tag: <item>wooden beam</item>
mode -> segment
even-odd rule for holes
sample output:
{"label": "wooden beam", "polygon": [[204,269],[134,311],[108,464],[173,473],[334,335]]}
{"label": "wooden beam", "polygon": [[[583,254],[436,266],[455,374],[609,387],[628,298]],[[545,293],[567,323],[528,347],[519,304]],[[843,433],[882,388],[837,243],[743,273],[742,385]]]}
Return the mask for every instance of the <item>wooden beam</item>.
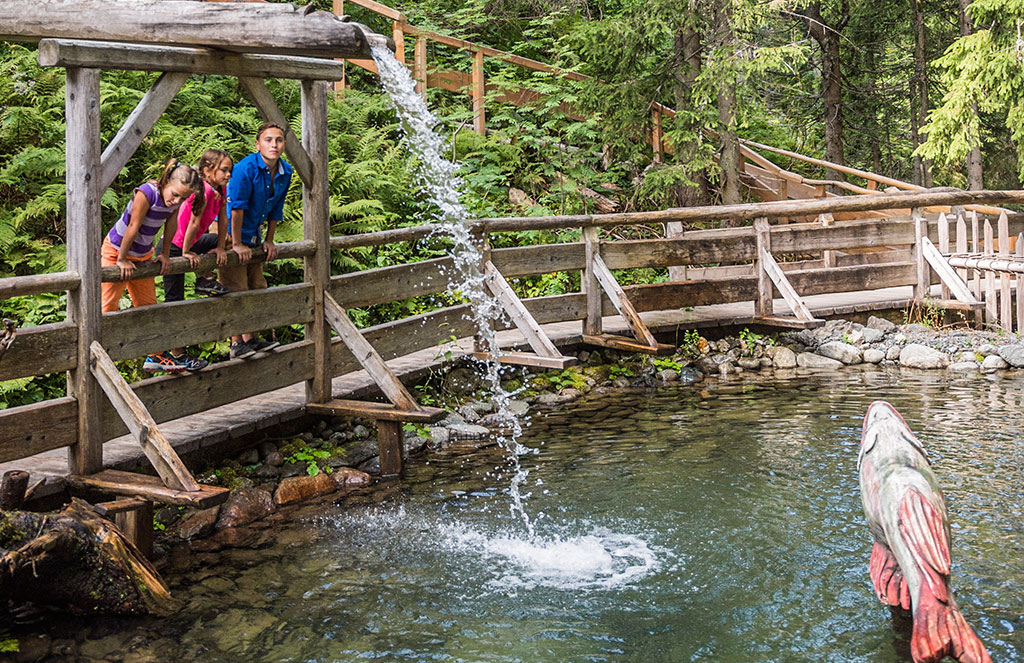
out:
{"label": "wooden beam", "polygon": [[69,397],[54,399],[0,410],[0,464],[75,444],[77,437],[78,418],[76,399]]}
{"label": "wooden beam", "polygon": [[807,320],[786,316],[761,316],[755,315],[752,321],[755,324],[774,327],[801,329],[810,329],[820,327],[824,325],[826,321],[822,319],[813,319]]}
{"label": "wooden beam", "polygon": [[0,27],[0,40],[33,41],[48,37],[216,48],[234,52],[269,52],[330,58],[369,57],[369,30],[361,24],[343,21],[329,12],[317,11],[282,3],[200,3],[184,0],[137,0],[127,3],[116,0],[64,0],[60,1],[4,0],[5,19]]}
{"label": "wooden beam", "polygon": [[[1017,330],[1018,334],[1024,333],[1024,271],[1016,276],[1015,290],[1016,300],[1016,314]],[[1018,260],[1024,261],[1024,233],[1017,234],[1016,255]]]}
{"label": "wooden beam", "polygon": [[104,191],[110,186],[149,133],[188,78],[188,73],[174,72],[161,74],[157,80],[125,121],[121,128],[105,149],[101,158],[100,183],[100,190]]}
{"label": "wooden beam", "polygon": [[499,301],[517,329],[522,333],[531,347],[538,355],[546,357],[562,357],[561,352],[540,328],[539,324],[533,318],[515,293],[491,261],[487,260],[484,264],[485,285]]}
{"label": "wooden beam", "polygon": [[307,403],[305,407],[306,413],[329,416],[346,416],[359,417],[387,421],[423,423],[434,423],[444,418],[448,414],[444,409],[420,406],[415,409],[404,409],[392,404],[340,399],[334,399],[321,403]]}
{"label": "wooden beam", "polygon": [[425,95],[427,82],[427,77],[426,64],[427,60],[426,47],[426,39],[423,37],[417,37],[415,42],[414,51],[414,57],[413,76],[416,81],[416,92],[421,95]]}
{"label": "wooden beam", "polygon": [[970,291],[967,285],[950,265],[947,259],[934,245],[927,236],[921,238],[924,258],[939,277],[946,291],[950,292],[957,300],[973,305],[979,303]]}
{"label": "wooden beam", "polygon": [[474,55],[472,69],[472,94],[474,122],[474,130],[481,135],[486,135],[486,121],[484,103],[484,99],[486,88],[484,69],[484,54],[482,50],[475,50]]}
{"label": "wooden beam", "polygon": [[289,161],[302,180],[304,184],[312,185],[314,180],[313,167],[311,160],[299,139],[292,130],[286,118],[279,108],[262,79],[249,77],[239,77],[240,82],[249,94],[257,108],[265,120],[276,123],[285,128],[286,151]]}
{"label": "wooden beam", "polygon": [[630,352],[659,355],[672,354],[676,349],[673,345],[659,343],[651,344],[639,343],[622,336],[611,334],[604,334],[594,335],[584,334],[582,338],[583,342],[592,345]]}
{"label": "wooden beam", "polygon": [[305,152],[310,158],[310,180],[303,180],[303,238],[317,245],[316,253],[304,259],[304,280],[313,286],[313,320],[305,326],[305,336],[314,343],[313,379],[306,382],[306,397],[308,401],[321,402],[331,399],[330,332],[324,311],[324,299],[330,283],[331,270],[329,240],[330,236],[327,116],[327,83],[322,81],[302,81],[301,87],[302,138]]}
{"label": "wooden beam", "polygon": [[585,267],[581,275],[581,288],[587,299],[587,312],[583,324],[583,334],[595,336],[602,334],[602,321],[601,302],[602,292],[596,273],[594,265],[595,258],[600,256],[599,228],[594,227],[582,228],[582,239],[585,245]]}
{"label": "wooden beam", "polygon": [[133,392],[99,342],[93,341],[90,347],[92,372],[123,422],[138,441],[143,451],[166,486],[173,489],[191,492],[198,491],[199,487],[168,441],[162,434],[145,406]]}
{"label": "wooden beam", "polygon": [[759,263],[764,263],[764,268],[770,278],[797,319],[804,321],[811,321],[815,319],[800,296],[796,292],[786,275],[781,269],[770,254],[763,250],[759,253]]}
{"label": "wooden beam", "polygon": [[[101,194],[97,175],[100,171],[100,126],[99,71],[95,69],[71,68],[66,71],[66,160],[67,258],[68,270],[78,273],[81,278],[80,286],[68,292],[67,319],[78,328],[77,351],[75,369],[67,375],[67,394],[78,401],[77,443],[69,448],[69,466],[72,473],[90,473],[103,469],[102,431],[100,417],[100,388],[90,371],[90,345],[100,338],[101,312],[100,283]],[[5,13],[13,8],[5,6]]]}
{"label": "wooden beam", "polygon": [[405,456],[404,437],[401,423],[392,421],[377,420],[377,435],[379,464],[381,476],[386,477],[400,476],[404,469]]}
{"label": "wooden beam", "polygon": [[930,276],[923,248],[923,240],[927,235],[927,221],[919,208],[913,208],[912,213],[912,219],[914,224],[915,238],[913,250],[914,261],[917,269],[917,279],[914,289],[914,297],[919,303],[929,296],[930,284]]}
{"label": "wooden beam", "polygon": [[[541,356],[533,353],[507,352],[501,351],[498,356],[499,363],[503,364],[518,365],[554,369],[564,369],[577,363],[576,358],[571,356],[553,357]],[[488,352],[474,352],[471,356],[480,361],[490,361],[494,358]]]}
{"label": "wooden beam", "polygon": [[631,332],[638,341],[654,349],[658,344],[653,335],[643,322],[636,310],[599,255],[594,255],[592,264],[594,274],[598,282],[611,301],[617,312],[622,316]]}
{"label": "wooden beam", "polygon": [[201,485],[197,491],[183,491],[165,486],[157,477],[116,470],[106,470],[90,475],[70,475],[66,478],[69,486],[77,490],[132,496],[163,504],[191,506],[201,509],[210,508],[226,501],[230,494],[229,490],[225,488]]}
{"label": "wooden beam", "polygon": [[132,500],[140,503],[135,508],[123,510],[113,515],[115,524],[146,558],[153,558],[154,534],[154,512],[153,503],[147,500]]}
{"label": "wooden beam", "polygon": [[72,323],[62,322],[18,329],[16,341],[0,360],[0,382],[25,377],[73,370],[76,366],[78,330]]}
{"label": "wooden beam", "polygon": [[394,55],[397,61],[402,64],[406,64],[405,57],[403,23],[396,20],[392,24],[392,34],[395,45]]}
{"label": "wooden beam", "polygon": [[94,67],[100,69],[112,69],[165,72],[185,72],[191,74],[243,76],[258,78],[277,78],[332,81],[341,80],[344,68],[340,61],[294,56],[243,54],[230,53],[217,49],[69,39],[44,39],[39,43],[38,64],[44,67]]}
{"label": "wooden beam", "polygon": [[348,317],[346,313],[329,294],[324,294],[324,312],[326,319],[359,363],[367,372],[388,399],[399,409],[407,411],[417,410],[419,405],[373,347],[364,337]]}
{"label": "wooden beam", "polygon": [[[986,322],[990,324],[994,324],[998,322],[997,294],[995,283],[995,274],[991,271],[985,272],[985,286]],[[984,252],[988,255],[995,255],[993,230],[990,220],[985,220],[984,225]]]}
{"label": "wooden beam", "polygon": [[768,317],[773,316],[773,290],[772,281],[761,255],[771,255],[771,244],[770,227],[766,218],[755,219],[754,226],[758,258],[755,264],[758,285],[757,290],[757,296],[755,300],[755,316]]}
{"label": "wooden beam", "polygon": [[53,273],[0,278],[0,301],[15,297],[26,296],[45,293],[76,290],[81,282],[78,272],[68,271]]}
{"label": "wooden beam", "polygon": [[[286,242],[278,245],[277,261],[295,258],[303,258],[313,255],[316,251],[316,243],[307,239],[294,242]],[[179,274],[191,272],[201,272],[213,270],[216,266],[214,254],[200,255],[200,261],[198,267],[192,267],[188,259],[181,257],[171,258],[168,274]],[[139,263],[132,274],[131,280],[142,278],[150,278],[160,275],[161,265],[157,262]],[[101,281],[106,282],[121,282],[119,268],[115,266],[101,268]],[[266,262],[266,255],[262,247],[254,247],[252,251],[252,256],[249,263]],[[229,251],[225,265],[230,267],[239,265],[237,255]]]}

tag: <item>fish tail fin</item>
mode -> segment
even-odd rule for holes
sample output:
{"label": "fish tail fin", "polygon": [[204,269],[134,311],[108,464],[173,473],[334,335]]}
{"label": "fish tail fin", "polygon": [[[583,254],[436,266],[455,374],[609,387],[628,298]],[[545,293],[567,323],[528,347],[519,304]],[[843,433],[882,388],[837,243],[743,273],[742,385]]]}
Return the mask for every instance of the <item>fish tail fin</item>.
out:
{"label": "fish tail fin", "polygon": [[955,603],[946,603],[938,600],[928,592],[924,592],[919,604],[915,610],[911,651],[914,663],[936,663],[948,656],[964,663],[993,663],[984,646],[973,630],[966,622]]}

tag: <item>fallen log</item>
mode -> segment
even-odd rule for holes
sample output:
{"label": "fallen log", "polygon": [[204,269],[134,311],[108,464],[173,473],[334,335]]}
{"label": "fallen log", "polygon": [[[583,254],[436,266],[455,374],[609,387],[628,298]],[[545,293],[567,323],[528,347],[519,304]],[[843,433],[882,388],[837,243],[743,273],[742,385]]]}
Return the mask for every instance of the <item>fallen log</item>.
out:
{"label": "fallen log", "polygon": [[64,611],[74,614],[168,615],[180,607],[156,570],[114,524],[98,515],[88,503],[74,498],[61,512],[48,514],[19,511],[0,512],[0,593],[8,609],[22,611],[26,606]]}

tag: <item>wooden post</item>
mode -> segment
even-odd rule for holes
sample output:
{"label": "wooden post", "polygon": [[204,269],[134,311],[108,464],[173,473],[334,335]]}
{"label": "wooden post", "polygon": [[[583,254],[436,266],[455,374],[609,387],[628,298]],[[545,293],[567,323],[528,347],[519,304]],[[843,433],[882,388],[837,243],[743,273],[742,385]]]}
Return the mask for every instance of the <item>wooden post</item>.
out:
{"label": "wooden post", "polygon": [[[836,266],[835,252],[831,250],[824,250],[822,253],[824,267],[831,268]],[[834,223],[834,216],[830,213],[826,213],[819,215],[818,219],[823,228],[831,227]]]}
{"label": "wooden post", "polygon": [[913,258],[916,265],[916,279],[914,289],[914,299],[919,303],[929,296],[930,288],[930,271],[923,252],[923,243],[922,238],[927,237],[927,222],[920,208],[913,208],[911,216],[914,223],[915,237],[915,243],[913,249]]}
{"label": "wooden post", "polygon": [[[674,282],[687,280],[687,267],[684,265],[673,265],[668,267],[669,276],[669,280]],[[668,222],[666,225],[666,238],[674,238],[682,236],[685,233],[683,224],[678,222]]]}
{"label": "wooden post", "polygon": [[[968,251],[967,236],[967,230],[965,221],[961,212],[956,218],[956,252],[959,254],[966,254]],[[969,270],[965,269],[959,269],[958,274],[965,283],[970,283],[969,278]]]}
{"label": "wooden post", "polygon": [[302,143],[311,163],[311,182],[303,182],[303,223],[304,239],[316,242],[316,253],[304,259],[304,280],[313,285],[313,321],[305,326],[305,336],[314,343],[313,379],[306,381],[306,401],[323,402],[332,398],[331,383],[330,331],[324,315],[324,295],[330,284],[330,238],[326,83],[322,81],[301,81]]}
{"label": "wooden post", "polygon": [[[1011,298],[1011,285],[1010,274],[1004,271],[1000,273],[1000,326],[1006,331],[1013,331],[1013,312]],[[1011,254],[1007,215],[1003,211],[998,218],[999,255],[1008,261]]]}
{"label": "wooden post", "polygon": [[756,268],[757,280],[757,297],[754,304],[755,315],[761,317],[770,317],[774,316],[773,305],[773,291],[772,282],[766,268],[765,262],[761,257],[762,253],[771,255],[770,227],[767,219],[762,217],[755,220],[754,227],[757,250]]}
{"label": "wooden post", "polygon": [[[1018,273],[1016,280],[1016,308],[1017,334],[1024,332],[1024,273]],[[1024,259],[1024,233],[1020,233],[1017,238],[1016,253],[1018,260]]]}
{"label": "wooden post", "polygon": [[395,44],[395,57],[400,63],[405,64],[404,43],[404,33],[402,25],[399,21],[393,21],[393,37]]}
{"label": "wooden post", "polygon": [[102,236],[99,183],[100,163],[99,71],[95,69],[69,68],[66,73],[66,128],[67,262],[69,271],[77,272],[81,278],[80,287],[68,292],[67,317],[78,329],[76,365],[67,378],[68,395],[77,400],[77,443],[69,447],[69,469],[71,474],[90,474],[103,469],[103,443],[100,410],[102,396],[99,385],[90,372],[90,344],[100,339],[101,327],[100,266],[100,240]]}
{"label": "wooden post", "polygon": [[[944,213],[940,213],[938,219],[938,237],[939,243],[938,248],[940,253],[944,256],[949,256],[949,232],[948,219]],[[941,285],[941,298],[946,301],[951,297],[949,287],[943,282]]]}
{"label": "wooden post", "polygon": [[128,539],[132,541],[142,554],[147,558],[153,558],[154,530],[154,525],[153,521],[154,513],[153,503],[146,500],[138,500],[138,507],[129,510],[118,512],[114,515],[116,525]]}
{"label": "wooden post", "polygon": [[[335,58],[342,62],[343,70],[343,76],[341,80],[331,84],[333,89],[338,97],[343,96],[346,85],[346,81],[344,75],[344,69],[346,65],[346,60],[341,58]],[[332,12],[339,17],[344,15],[344,0],[332,0]]]}
{"label": "wooden post", "polygon": [[582,236],[585,243],[585,268],[581,278],[582,289],[586,296],[587,306],[587,311],[583,326],[583,334],[596,336],[602,334],[602,291],[598,282],[594,265],[594,256],[599,256],[600,246],[598,237],[600,229],[595,226],[589,226],[582,229]]}
{"label": "wooden post", "polygon": [[[995,273],[990,270],[985,270],[985,297],[986,323],[993,324],[998,322],[997,293],[995,282]],[[994,239],[992,226],[990,220],[985,220],[984,227],[984,251],[985,255],[990,256],[994,254]]]}
{"label": "wooden post", "polygon": [[471,89],[473,105],[474,123],[474,130],[482,135],[486,135],[486,124],[484,103],[485,89],[484,62],[484,55],[482,50],[478,50],[474,52],[474,57],[472,69],[472,84]]}
{"label": "wooden post", "polygon": [[662,117],[660,112],[656,107],[652,111],[652,137],[653,159],[655,163],[661,163],[663,158],[662,133]]}
{"label": "wooden post", "polygon": [[[979,240],[979,223],[977,214],[973,209],[970,213],[971,223],[971,241],[972,253],[980,254],[982,251]],[[972,290],[974,295],[977,300],[982,300],[981,275],[981,270],[972,270]],[[975,310],[975,324],[980,326],[983,321],[983,312],[980,310]]]}
{"label": "wooden post", "polygon": [[[490,260],[491,254],[488,234],[484,232],[471,232],[471,240],[473,244],[478,250],[480,258],[477,268],[480,274],[486,274],[486,266]],[[474,352],[481,355],[491,356],[492,351],[497,352],[497,348],[492,349],[489,345],[484,329],[481,328],[474,334],[473,343]],[[491,328],[494,328],[489,320],[485,323]],[[485,276],[485,283],[489,280]]]}
{"label": "wooden post", "polygon": [[416,83],[416,92],[424,96],[427,86],[426,57],[426,50],[427,42],[426,38],[419,35],[416,39],[414,49],[414,65],[413,72]]}
{"label": "wooden post", "polygon": [[384,477],[401,475],[404,468],[404,442],[401,422],[382,420],[377,420],[377,432],[380,472]]}
{"label": "wooden post", "polygon": [[21,470],[10,470],[3,474],[2,482],[0,482],[0,510],[12,510],[21,509],[24,502],[30,476],[28,472]]}

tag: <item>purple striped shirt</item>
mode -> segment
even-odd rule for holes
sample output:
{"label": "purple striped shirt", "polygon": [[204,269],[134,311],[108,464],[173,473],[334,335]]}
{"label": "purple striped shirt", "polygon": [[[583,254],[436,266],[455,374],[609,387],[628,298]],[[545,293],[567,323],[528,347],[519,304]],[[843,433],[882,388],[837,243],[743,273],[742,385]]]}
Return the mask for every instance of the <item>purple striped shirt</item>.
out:
{"label": "purple striped shirt", "polygon": [[[180,206],[166,207],[156,184],[148,182],[134,189],[144,193],[150,205],[149,209],[127,254],[132,257],[144,257],[151,251],[154,239],[157,232],[171,214]],[[121,217],[106,236],[112,244],[119,248],[129,225],[134,201],[134,194]]]}

